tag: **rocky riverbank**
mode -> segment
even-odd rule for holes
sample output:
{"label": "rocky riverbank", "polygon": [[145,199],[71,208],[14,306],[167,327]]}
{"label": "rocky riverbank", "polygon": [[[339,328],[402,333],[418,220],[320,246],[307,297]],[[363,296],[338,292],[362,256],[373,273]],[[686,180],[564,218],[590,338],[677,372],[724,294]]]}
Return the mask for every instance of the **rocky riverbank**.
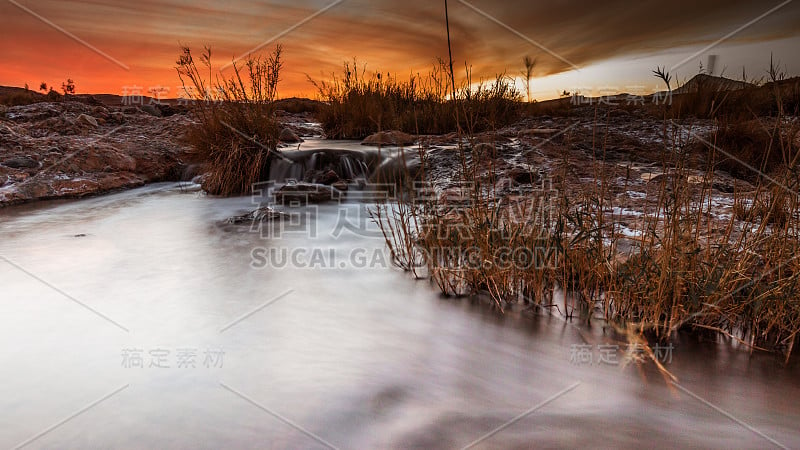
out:
{"label": "rocky riverbank", "polygon": [[[586,106],[572,108],[570,114],[529,116],[511,126],[492,132],[461,138],[466,153],[457,152],[459,135],[413,136],[398,132],[382,132],[364,139],[365,151],[376,146],[405,146],[403,161],[413,172],[420,167],[419,155],[425,154],[424,178],[441,192],[454,186],[453,175],[459,171],[463,154],[470,166],[479,167],[474,176],[485,186],[492,185],[500,196],[524,194],[541,187],[543,182],[558,181],[560,186],[577,192],[597,182],[597,161],[603,159],[606,176],[613,184],[605,188],[609,194],[625,201],[625,211],[642,211],[647,208],[645,198],[654,198],[662,178],[670,176],[670,168],[662,165],[663,154],[669,148],[686,148],[691,150],[692,177],[697,181],[702,180],[705,170],[703,141],[711,136],[717,124],[707,119],[668,123],[636,109],[597,108]],[[14,107],[0,107],[0,206],[42,199],[83,197],[160,181],[190,179],[201,172],[189,163],[191,148],[184,137],[192,121],[185,109],[168,105],[118,106],[87,101],[46,102]],[[280,110],[277,115],[283,127],[284,153],[303,148],[303,138],[325,138],[311,111],[290,113]],[[749,182],[718,170],[715,174],[714,186],[721,218],[729,217],[733,204],[733,191],[742,192],[754,188]],[[352,181],[353,173],[334,173],[338,164],[332,164],[321,171],[316,167],[308,167],[296,175],[297,180],[327,185]],[[373,174],[396,178],[403,171],[393,167],[371,167]],[[317,173],[332,174],[330,183],[318,180]]]}
{"label": "rocky riverbank", "polygon": [[139,186],[151,182],[181,179],[187,169],[186,162],[190,149],[184,138],[187,127],[191,122],[185,113],[168,106],[112,106],[73,101],[45,102],[0,109],[0,207],[34,200],[79,197]]}

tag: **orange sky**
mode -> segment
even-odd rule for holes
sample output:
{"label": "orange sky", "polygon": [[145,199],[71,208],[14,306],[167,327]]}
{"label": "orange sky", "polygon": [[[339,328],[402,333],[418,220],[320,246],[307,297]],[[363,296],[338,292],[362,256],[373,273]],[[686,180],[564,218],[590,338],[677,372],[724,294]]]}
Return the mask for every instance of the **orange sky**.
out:
{"label": "orange sky", "polygon": [[[372,69],[402,73],[427,70],[437,57],[447,57],[443,2],[414,0],[275,1],[143,0],[136,1],[90,0],[0,0],[0,85],[37,87],[41,81],[59,86],[68,77],[75,80],[78,92],[121,94],[126,87],[168,86],[171,96],[177,96],[178,79],[173,68],[181,42],[199,50],[204,44],[212,47],[219,66],[278,35],[327,6],[335,5],[276,40],[284,45],[285,69],[279,95],[314,95],[306,74],[318,79],[341,67],[342,62],[357,57]],[[769,52],[774,52],[792,75],[799,72],[796,49],[800,47],[800,2],[761,1],[673,0],[666,9],[662,1],[523,1],[449,0],[454,59],[458,68],[468,60],[477,76],[491,77],[505,69],[516,76],[521,68],[524,54],[538,57],[534,92],[537,98],[552,98],[563,89],[631,91],[631,85],[651,91],[659,86],[649,72],[656,64],[672,66],[690,57],[676,72],[678,79],[691,77],[709,54],[720,54],[717,73],[724,67],[728,76],[739,77],[744,65],[751,75],[761,76],[769,61]],[[771,13],[705,52],[695,53],[774,8]]]}

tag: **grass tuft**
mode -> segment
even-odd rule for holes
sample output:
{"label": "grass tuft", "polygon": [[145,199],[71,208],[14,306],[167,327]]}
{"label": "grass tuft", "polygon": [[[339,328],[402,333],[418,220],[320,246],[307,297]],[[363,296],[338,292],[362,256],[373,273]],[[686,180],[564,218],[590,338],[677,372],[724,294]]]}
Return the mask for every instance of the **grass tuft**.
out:
{"label": "grass tuft", "polygon": [[200,58],[203,74],[195,61],[190,49],[184,46],[176,68],[185,91],[192,96],[191,109],[197,122],[189,131],[189,139],[195,150],[195,158],[208,164],[208,173],[202,186],[209,194],[228,196],[249,193],[253,184],[268,177],[270,160],[281,155],[277,149],[280,128],[274,116],[278,82],[282,66],[281,55],[282,48],[279,44],[267,57],[249,57],[241,66],[234,62],[232,66],[233,74],[227,78],[220,75],[214,78],[212,74],[211,49],[206,47]]}
{"label": "grass tuft", "polygon": [[366,67],[354,62],[345,62],[342,75],[332,74],[330,81],[309,80],[316,88],[320,99],[324,104],[319,111],[318,116],[328,137],[338,139],[360,139],[381,130],[398,130],[413,134],[441,134],[463,130],[481,131],[494,129],[514,122],[519,116],[522,96],[515,88],[512,80],[504,75],[498,75],[493,83],[473,83],[469,68],[465,79],[457,90],[456,101],[450,99],[450,74],[446,64],[440,60],[427,75],[413,74],[406,81],[387,73],[367,73]]}

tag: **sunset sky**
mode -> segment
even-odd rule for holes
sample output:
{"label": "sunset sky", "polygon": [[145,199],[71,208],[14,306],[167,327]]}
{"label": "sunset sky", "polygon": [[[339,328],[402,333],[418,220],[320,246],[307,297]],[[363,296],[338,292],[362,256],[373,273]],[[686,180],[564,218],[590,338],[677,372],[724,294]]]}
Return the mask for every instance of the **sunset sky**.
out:
{"label": "sunset sky", "polygon": [[[176,97],[179,83],[174,68],[181,43],[199,50],[204,44],[212,47],[218,68],[257,46],[269,51],[277,41],[284,45],[285,69],[279,89],[281,97],[315,95],[305,75],[321,80],[340,68],[343,61],[356,57],[370,69],[402,74],[427,70],[438,57],[447,58],[444,1],[292,0],[255,1],[165,0],[116,1],[112,0],[0,0],[0,85],[22,86],[27,82],[34,90],[42,81],[59,86],[67,77],[75,80],[79,93],[122,93],[125,88],[163,86],[170,89],[169,96]],[[570,0],[540,2],[526,1],[450,0],[449,7],[454,62],[460,75],[465,61],[473,67],[474,77],[492,77],[503,70],[518,76],[525,54],[538,58],[533,87],[536,99],[556,98],[561,91],[579,89],[585,93],[651,91],[661,87],[650,72],[656,65],[681,66],[673,70],[678,80],[690,79],[711,54],[719,55],[715,73],[739,79],[744,65],[750,78],[764,76],[771,51],[791,75],[800,75],[800,2],[738,0],[606,1]],[[731,36],[709,49],[699,52],[727,35]]]}

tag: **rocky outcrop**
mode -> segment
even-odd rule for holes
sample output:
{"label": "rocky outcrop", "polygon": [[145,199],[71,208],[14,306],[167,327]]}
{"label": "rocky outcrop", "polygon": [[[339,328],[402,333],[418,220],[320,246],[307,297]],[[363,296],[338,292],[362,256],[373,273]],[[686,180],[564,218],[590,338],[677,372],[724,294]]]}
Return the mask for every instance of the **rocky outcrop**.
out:
{"label": "rocky outcrop", "polygon": [[161,118],[145,114],[138,108],[91,105],[79,102],[58,102],[54,103],[39,103],[8,108],[0,116],[0,200],[0,206],[40,199],[78,197],[138,186],[149,182],[178,179],[184,167],[182,161],[190,153],[190,147],[182,138],[190,121],[184,114]]}
{"label": "rocky outcrop", "polygon": [[265,206],[245,214],[229,218],[225,220],[226,224],[240,225],[245,224],[251,224],[255,222],[267,222],[271,221],[282,220],[288,217],[287,213],[280,212],[273,209],[271,207]]}
{"label": "rocky outcrop", "polygon": [[298,143],[303,142],[303,139],[298,136],[295,132],[288,128],[283,128],[279,135],[279,141],[286,143]]}
{"label": "rocky outcrop", "polygon": [[99,125],[97,119],[89,115],[85,114],[80,114],[75,121],[76,125],[89,127],[93,128],[97,128]]}
{"label": "rocky outcrop", "polygon": [[364,139],[361,144],[363,145],[382,146],[409,146],[415,144],[415,138],[409,134],[399,131],[383,131],[371,135]]}

